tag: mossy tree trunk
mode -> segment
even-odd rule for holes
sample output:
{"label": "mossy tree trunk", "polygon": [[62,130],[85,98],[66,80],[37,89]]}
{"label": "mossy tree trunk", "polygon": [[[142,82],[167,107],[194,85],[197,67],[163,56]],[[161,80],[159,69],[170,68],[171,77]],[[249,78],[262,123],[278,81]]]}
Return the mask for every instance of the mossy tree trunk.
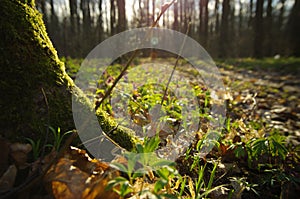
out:
{"label": "mossy tree trunk", "polygon": [[[93,111],[93,107],[82,92],[73,82],[71,78],[65,72],[64,64],[60,61],[54,48],[47,34],[41,15],[35,8],[34,1],[18,0],[0,0],[0,7],[1,16],[0,21],[0,35],[1,39],[0,48],[0,86],[1,92],[0,105],[1,109],[0,128],[0,135],[10,139],[17,139],[27,137],[37,139],[41,137],[49,125],[55,128],[60,127],[64,131],[74,128],[72,109],[72,94],[78,100],[87,111]],[[102,111],[97,111],[97,116],[103,130],[107,132],[116,127],[119,127],[108,135],[121,146],[129,150],[133,149],[136,140],[131,129],[116,126],[118,125]]]}

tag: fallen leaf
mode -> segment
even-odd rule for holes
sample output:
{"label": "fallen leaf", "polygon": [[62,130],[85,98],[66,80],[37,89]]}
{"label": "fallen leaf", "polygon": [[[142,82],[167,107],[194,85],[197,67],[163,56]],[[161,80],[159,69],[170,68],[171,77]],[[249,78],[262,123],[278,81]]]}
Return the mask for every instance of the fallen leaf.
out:
{"label": "fallen leaf", "polygon": [[4,192],[7,191],[13,187],[15,180],[17,172],[17,169],[15,165],[10,165],[12,166],[9,166],[5,173],[4,173],[0,179],[0,192]]}
{"label": "fallen leaf", "polygon": [[27,157],[28,153],[32,150],[32,148],[30,144],[14,143],[10,145],[10,154],[12,158],[13,159],[16,166],[20,169],[22,169],[28,166],[29,164],[27,162]]}
{"label": "fallen leaf", "polygon": [[105,189],[109,181],[120,175],[118,171],[110,168],[108,164],[95,159],[90,158],[87,153],[83,150],[71,147],[64,153],[63,157],[59,159],[57,163],[51,167],[45,176],[44,179],[48,192],[52,194],[54,198],[59,199],[94,199],[109,198],[116,199],[120,197],[114,191]]}

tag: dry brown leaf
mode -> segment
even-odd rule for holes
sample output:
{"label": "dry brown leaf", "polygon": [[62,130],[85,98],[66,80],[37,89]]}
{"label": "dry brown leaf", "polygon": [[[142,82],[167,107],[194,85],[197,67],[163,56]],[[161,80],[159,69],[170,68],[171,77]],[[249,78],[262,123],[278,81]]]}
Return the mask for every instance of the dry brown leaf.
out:
{"label": "dry brown leaf", "polygon": [[194,184],[192,178],[188,176],[187,179],[188,177],[188,184],[190,193],[192,198],[195,198],[196,196],[195,189],[194,188]]}
{"label": "dry brown leaf", "polygon": [[19,169],[22,169],[28,166],[29,164],[27,162],[27,157],[28,153],[32,150],[32,148],[30,144],[14,143],[10,145],[10,154],[16,165]]}
{"label": "dry brown leaf", "polygon": [[0,192],[4,192],[7,191],[13,187],[15,180],[17,172],[17,169],[15,165],[10,165],[12,166],[9,166],[5,173],[4,173],[0,179]]}
{"label": "dry brown leaf", "polygon": [[98,198],[96,199],[107,198],[120,198],[115,192],[105,190],[108,182],[114,178],[120,175],[119,172],[109,167],[110,166],[106,163],[101,162],[95,159],[91,159],[84,150],[79,149],[72,147],[66,151],[63,157],[59,159],[57,163],[51,167],[45,176],[44,180],[47,189],[55,198],[60,199],[91,199]]}

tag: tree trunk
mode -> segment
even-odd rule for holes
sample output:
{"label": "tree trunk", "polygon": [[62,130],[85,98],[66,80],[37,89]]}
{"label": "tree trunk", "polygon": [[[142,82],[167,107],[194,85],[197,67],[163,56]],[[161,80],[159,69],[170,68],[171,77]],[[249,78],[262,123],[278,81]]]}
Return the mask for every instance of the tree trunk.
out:
{"label": "tree trunk", "polygon": [[218,34],[219,32],[219,10],[218,12],[219,6],[219,0],[216,0],[215,3],[214,13],[215,12],[214,14],[216,23],[215,21],[215,33]]}
{"label": "tree trunk", "polygon": [[115,0],[110,0],[110,31],[111,35],[117,34],[116,33],[116,29],[115,24],[116,26],[115,22],[116,24],[116,11],[115,4]]}
{"label": "tree trunk", "polygon": [[249,10],[249,14],[248,27],[252,27],[253,19],[252,15],[253,13],[253,0],[250,0]]}
{"label": "tree trunk", "polygon": [[98,42],[102,42],[104,38],[103,22],[104,20],[103,21],[103,16],[102,12],[103,12],[102,4],[102,0],[99,0],[98,9],[99,9],[98,24]]}
{"label": "tree trunk", "polygon": [[145,18],[144,20],[145,16],[144,18],[144,7],[142,5],[142,0],[138,0],[139,8],[139,12],[140,10],[139,15],[140,19],[139,20],[139,25],[137,26],[142,27],[143,26]]}
{"label": "tree trunk", "polygon": [[179,21],[180,25],[179,28],[180,26],[180,31],[183,32],[184,31],[183,28],[184,19],[183,14],[183,8],[184,4],[182,3],[185,1],[181,0],[179,2],[180,9],[180,13],[179,16],[180,20]]}
{"label": "tree trunk", "polygon": [[200,0],[199,6],[200,8],[200,17],[199,15],[200,23],[199,29],[200,31],[200,41],[202,41],[202,45],[203,45],[205,49],[207,47],[208,33],[208,0]]}
{"label": "tree trunk", "polygon": [[155,0],[152,0],[152,13],[151,20],[151,24],[154,22],[156,17],[155,16],[155,11],[156,5]]}
{"label": "tree trunk", "polygon": [[265,28],[266,26],[266,50],[265,55],[268,56],[272,56],[273,54],[272,50],[273,48],[273,28],[272,30],[273,25],[272,8],[272,0],[268,0],[267,8],[266,23]]}
{"label": "tree trunk", "polygon": [[[0,82],[1,96],[0,101],[1,111],[0,126],[1,130],[0,134],[5,137],[12,140],[21,140],[25,137],[29,137],[34,139],[43,138],[49,125],[54,128],[61,127],[62,131],[70,130],[74,128],[74,124],[72,112],[72,95],[85,111],[94,112],[93,106],[83,93],[74,83],[70,77],[65,72],[64,64],[60,61],[54,48],[48,36],[42,19],[42,15],[36,10],[33,2],[14,0],[0,0],[0,9],[2,13],[0,20],[0,34],[1,38],[0,49]],[[99,122],[104,132],[108,132],[114,129],[108,136],[121,146],[129,150],[133,150],[136,140],[132,130],[117,125],[106,113],[98,109],[96,114]]]}
{"label": "tree trunk", "polygon": [[230,9],[230,4],[229,0],[223,0],[222,7],[222,18],[221,22],[220,37],[220,46],[219,57],[227,57],[228,43],[228,25]]}
{"label": "tree trunk", "polygon": [[122,32],[126,30],[126,17],[125,4],[125,0],[119,0],[117,1],[118,13],[118,32]]}
{"label": "tree trunk", "polygon": [[287,32],[289,43],[289,47],[291,51],[290,54],[294,56],[300,56],[300,40],[299,36],[300,32],[300,26],[299,22],[300,18],[300,2],[299,0],[295,0],[293,7],[289,16],[289,17],[287,25]]}
{"label": "tree trunk", "polygon": [[261,58],[263,55],[262,47],[263,41],[263,8],[264,0],[257,0],[256,5],[255,23],[254,30],[254,57],[259,58]]}
{"label": "tree trunk", "polygon": [[149,2],[150,4],[149,0],[147,0],[143,3],[145,3],[146,15],[146,21],[147,27],[149,27],[151,23],[150,22],[150,13]]}
{"label": "tree trunk", "polygon": [[179,30],[178,17],[178,2],[175,2],[174,5],[174,15],[173,30],[179,31],[177,30]]}

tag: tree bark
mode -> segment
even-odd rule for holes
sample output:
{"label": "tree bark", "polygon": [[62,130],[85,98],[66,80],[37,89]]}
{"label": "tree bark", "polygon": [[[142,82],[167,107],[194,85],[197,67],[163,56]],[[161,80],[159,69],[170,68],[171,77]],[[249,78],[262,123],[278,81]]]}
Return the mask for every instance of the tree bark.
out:
{"label": "tree bark", "polygon": [[262,46],[264,38],[263,37],[263,8],[264,0],[257,0],[256,5],[255,23],[254,26],[254,57],[259,58],[261,58],[263,55]]}
{"label": "tree bark", "polygon": [[228,25],[230,9],[230,0],[223,0],[222,7],[222,17],[221,21],[220,38],[220,46],[219,57],[227,57],[228,43]]}
{"label": "tree bark", "polygon": [[268,0],[267,8],[266,23],[265,25],[266,29],[265,33],[266,35],[266,53],[265,51],[266,56],[272,56],[273,54],[272,50],[273,48],[273,18],[272,13],[273,11],[272,6],[272,0]]}
{"label": "tree bark", "polygon": [[215,21],[215,33],[218,34],[219,32],[219,13],[218,8],[219,10],[219,0],[216,0],[215,3],[214,14],[216,23]]}
{"label": "tree bark", "polygon": [[118,32],[122,32],[126,30],[126,17],[125,4],[125,0],[119,0],[117,1],[118,13]]}
{"label": "tree bark", "polygon": [[177,30],[179,30],[178,17],[178,2],[175,2],[174,5],[174,15],[173,30],[179,31]]}
{"label": "tree bark", "polygon": [[200,17],[199,15],[200,23],[199,29],[200,31],[200,41],[202,41],[202,45],[205,47],[207,47],[208,33],[208,0],[200,0],[199,4],[200,10]]}
{"label": "tree bark", "polygon": [[110,0],[110,34],[112,35],[116,34],[116,11],[115,4],[115,0]]}
{"label": "tree bark", "polygon": [[102,5],[102,0],[99,0],[98,9],[99,9],[98,24],[98,42],[99,42],[103,41],[104,37],[103,20],[104,22],[103,17],[103,13],[102,15],[103,10]]}
{"label": "tree bark", "polygon": [[294,56],[298,56],[299,58],[300,54],[299,50],[300,48],[300,40],[299,36],[300,32],[300,27],[299,23],[300,17],[300,2],[299,0],[295,0],[293,7],[289,16],[289,17],[287,25],[287,32],[289,43],[289,47],[291,51],[290,54]]}
{"label": "tree bark", "polygon": [[[1,38],[0,49],[0,87],[1,95],[0,102],[1,110],[0,127],[2,136],[12,140],[21,140],[25,137],[36,139],[41,138],[43,139],[49,124],[54,128],[61,127],[62,131],[69,130],[75,128],[72,113],[72,102],[71,97],[74,96],[77,102],[82,105],[83,109],[94,114],[94,107],[83,93],[74,83],[70,77],[65,72],[64,64],[60,61],[54,48],[47,34],[41,15],[35,8],[34,2],[15,0],[0,0],[0,9],[2,13],[0,20],[0,34]],[[120,126],[102,110],[97,110],[96,115],[101,127],[104,132],[111,132],[107,135],[122,147],[128,150],[133,150],[137,140],[132,130]]]}

